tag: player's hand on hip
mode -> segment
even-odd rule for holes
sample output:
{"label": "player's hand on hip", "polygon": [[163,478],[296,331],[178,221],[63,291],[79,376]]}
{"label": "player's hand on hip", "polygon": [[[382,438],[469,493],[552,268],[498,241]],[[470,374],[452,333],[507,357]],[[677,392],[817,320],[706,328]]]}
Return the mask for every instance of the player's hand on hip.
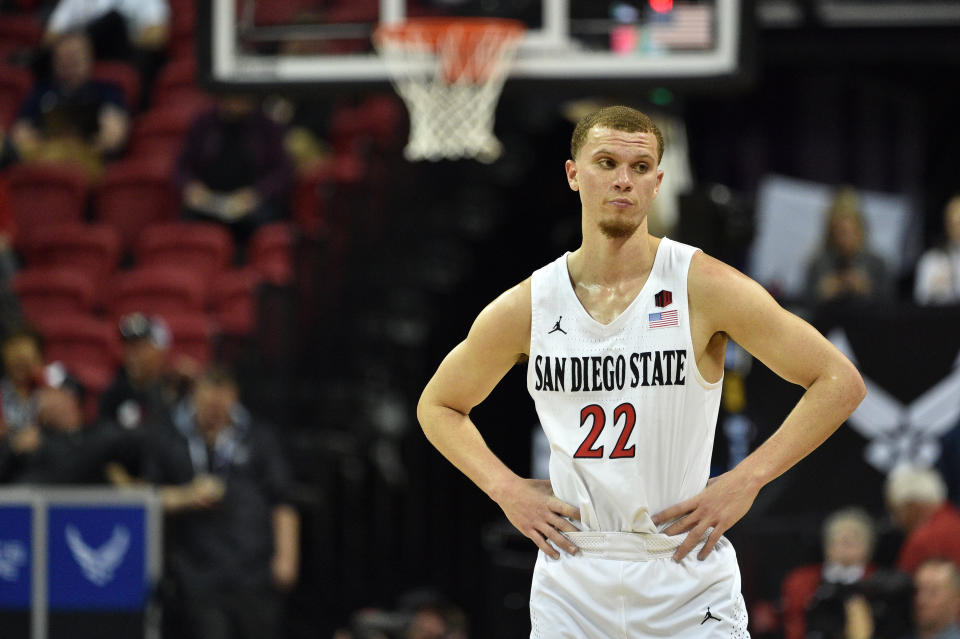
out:
{"label": "player's hand on hip", "polygon": [[532,541],[545,553],[554,559],[560,559],[559,548],[571,554],[577,554],[578,547],[561,533],[568,532],[575,532],[579,530],[567,519],[580,520],[580,510],[554,497],[549,480],[518,479],[503,495],[498,503],[513,526]]}
{"label": "player's hand on hip", "polygon": [[746,514],[755,499],[759,489],[752,488],[749,482],[741,481],[732,471],[711,479],[700,493],[689,499],[674,505],[654,515],[652,519],[656,526],[672,521],[674,522],[661,532],[668,535],[688,534],[673,555],[674,560],[680,561],[707,535],[706,541],[698,554],[699,559],[704,560],[713,549],[723,534]]}

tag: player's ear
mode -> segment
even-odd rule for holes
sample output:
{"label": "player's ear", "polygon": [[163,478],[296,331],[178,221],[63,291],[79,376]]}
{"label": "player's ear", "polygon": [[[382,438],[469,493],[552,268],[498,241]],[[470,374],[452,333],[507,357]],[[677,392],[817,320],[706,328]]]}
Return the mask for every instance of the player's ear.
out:
{"label": "player's ear", "polygon": [[575,161],[571,159],[568,159],[565,164],[565,170],[570,188],[574,191],[579,191],[577,166]]}
{"label": "player's ear", "polygon": [[657,179],[656,186],[654,192],[655,197],[658,194],[660,186],[661,186],[664,175],[663,169],[658,169]]}

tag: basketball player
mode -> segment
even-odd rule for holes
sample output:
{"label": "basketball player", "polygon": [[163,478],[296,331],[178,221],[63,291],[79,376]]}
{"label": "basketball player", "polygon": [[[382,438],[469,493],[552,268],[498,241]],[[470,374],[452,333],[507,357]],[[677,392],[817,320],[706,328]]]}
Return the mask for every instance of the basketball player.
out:
{"label": "basketball player", "polygon": [[[662,135],[648,116],[627,107],[609,107],[582,118],[574,132],[565,172],[571,189],[580,193],[583,243],[497,298],[479,314],[466,338],[446,356],[421,396],[417,415],[430,442],[501,506],[510,522],[540,548],[531,591],[532,637],[598,638],[619,637],[748,637],[735,552],[722,534],[746,513],[761,488],[816,448],[848,417],[865,395],[864,385],[854,366],[810,325],[781,308],[756,282],[692,247],[647,233],[647,216],[665,174],[658,167],[663,151]],[[728,339],[733,339],[785,379],[806,388],[805,394],[775,433],[732,471],[707,481]],[[469,415],[514,364],[527,361],[527,384],[551,446],[549,482],[518,477],[489,450]]]}

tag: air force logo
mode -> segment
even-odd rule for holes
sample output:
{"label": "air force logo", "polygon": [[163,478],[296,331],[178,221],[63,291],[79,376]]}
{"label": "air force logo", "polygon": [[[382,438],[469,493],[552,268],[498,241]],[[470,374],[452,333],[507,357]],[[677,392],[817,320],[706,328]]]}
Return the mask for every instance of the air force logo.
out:
{"label": "air force logo", "polygon": [[126,555],[130,545],[130,530],[123,526],[115,526],[110,539],[98,548],[92,548],[84,542],[78,529],[73,524],[65,526],[65,534],[66,542],[75,560],[88,580],[98,586],[104,586],[114,579],[114,571],[119,567]]}
{"label": "air force logo", "polygon": [[[952,372],[907,405],[902,403],[864,374],[867,396],[848,420],[854,429],[870,440],[865,451],[865,460],[880,471],[889,472],[900,465],[931,466],[940,455],[939,438],[953,427],[960,417],[960,358],[959,354]],[[856,365],[856,357],[843,329],[834,329],[827,338]]]}
{"label": "air force logo", "polygon": [[26,564],[27,558],[27,551],[25,546],[20,540],[14,540],[4,541],[0,540],[0,579],[11,582],[17,581],[19,577],[20,568]]}

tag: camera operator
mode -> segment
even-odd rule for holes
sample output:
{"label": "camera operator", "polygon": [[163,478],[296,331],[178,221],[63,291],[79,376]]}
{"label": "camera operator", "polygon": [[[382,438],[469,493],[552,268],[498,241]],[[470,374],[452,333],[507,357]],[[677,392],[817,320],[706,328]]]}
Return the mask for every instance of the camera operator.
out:
{"label": "camera operator", "polygon": [[[935,558],[926,560],[918,567],[914,575],[913,615],[914,624],[912,633],[905,635],[905,639],[960,639],[960,627],[957,622],[960,612],[960,571],[954,563],[946,559]],[[862,596],[855,596],[846,602],[845,639],[875,639],[879,634],[880,624],[876,622],[870,603]]]}

